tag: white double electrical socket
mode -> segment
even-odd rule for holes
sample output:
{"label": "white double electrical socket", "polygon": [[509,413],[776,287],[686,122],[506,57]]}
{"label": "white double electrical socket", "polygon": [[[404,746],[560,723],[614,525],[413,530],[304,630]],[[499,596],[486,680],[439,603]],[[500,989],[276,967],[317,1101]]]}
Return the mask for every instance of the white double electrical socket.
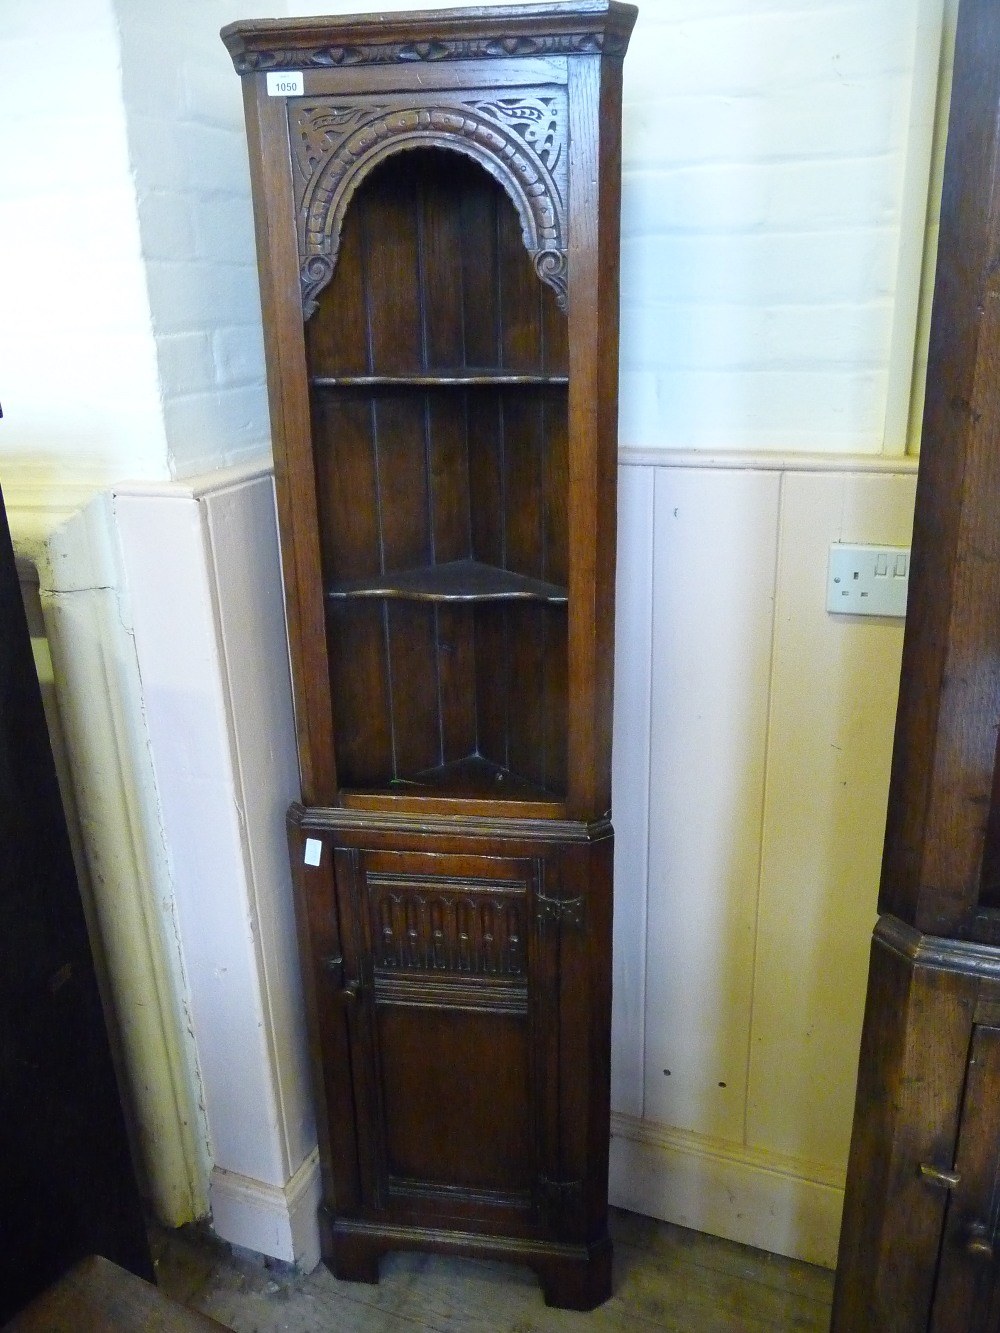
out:
{"label": "white double electrical socket", "polygon": [[826,607],[830,613],[890,617],[905,617],[910,561],[910,551],[907,547],[834,544],[830,547]]}

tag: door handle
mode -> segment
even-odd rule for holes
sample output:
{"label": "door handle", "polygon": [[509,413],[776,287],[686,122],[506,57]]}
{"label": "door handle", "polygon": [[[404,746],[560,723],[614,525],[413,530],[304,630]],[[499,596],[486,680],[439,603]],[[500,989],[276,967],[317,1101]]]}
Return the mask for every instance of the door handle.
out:
{"label": "door handle", "polygon": [[956,1189],[960,1183],[961,1177],[959,1173],[939,1168],[930,1163],[922,1163],[919,1168],[921,1179],[929,1186],[950,1191]]}
{"label": "door handle", "polygon": [[993,1237],[991,1230],[984,1222],[976,1221],[969,1225],[966,1231],[964,1248],[967,1255],[971,1258],[988,1262],[993,1261],[996,1255]]}
{"label": "door handle", "polygon": [[333,976],[335,982],[338,986],[337,995],[344,1003],[352,1004],[359,998],[361,990],[361,982],[354,979],[344,979],[344,961],[341,954],[326,957],[322,961],[323,968]]}

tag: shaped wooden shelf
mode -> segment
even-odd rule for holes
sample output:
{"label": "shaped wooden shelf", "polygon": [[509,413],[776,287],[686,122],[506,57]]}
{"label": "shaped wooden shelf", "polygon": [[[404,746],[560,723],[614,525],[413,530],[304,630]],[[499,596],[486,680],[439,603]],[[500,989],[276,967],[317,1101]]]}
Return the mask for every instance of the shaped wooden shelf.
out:
{"label": "shaped wooden shelf", "polygon": [[545,581],[470,559],[464,559],[412,569],[387,572],[378,576],[343,581],[330,587],[327,594],[329,600],[380,599],[464,603],[510,601],[531,601],[557,605],[567,603],[567,589]]}

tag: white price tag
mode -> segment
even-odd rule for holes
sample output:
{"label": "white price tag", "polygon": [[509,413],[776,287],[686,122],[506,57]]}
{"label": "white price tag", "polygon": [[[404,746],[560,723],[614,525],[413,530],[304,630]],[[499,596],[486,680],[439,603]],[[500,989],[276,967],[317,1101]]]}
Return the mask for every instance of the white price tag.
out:
{"label": "white price tag", "polygon": [[266,75],[266,89],[269,96],[275,97],[304,96],[304,80],[302,71],[269,71]]}
{"label": "white price tag", "polygon": [[322,852],[322,843],[319,839],[311,838],[307,838],[305,843],[304,856],[304,862],[306,865],[316,867],[320,865]]}

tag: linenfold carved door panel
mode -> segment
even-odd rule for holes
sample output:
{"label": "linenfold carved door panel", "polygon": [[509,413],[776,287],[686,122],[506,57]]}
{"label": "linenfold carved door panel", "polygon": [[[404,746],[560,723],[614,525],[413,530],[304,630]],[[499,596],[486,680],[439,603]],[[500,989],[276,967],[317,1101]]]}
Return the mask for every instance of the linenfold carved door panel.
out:
{"label": "linenfold carved door panel", "polygon": [[538,990],[551,985],[552,959],[547,959],[545,933],[534,929],[541,864],[530,860],[420,853],[338,851],[336,868],[346,983],[359,985],[351,1013],[352,1064],[364,1076],[358,1080],[358,1122],[371,1137],[370,1167],[362,1182],[366,1201],[404,1216],[415,1199],[444,1217],[460,1217],[473,1197],[475,1206],[534,1215],[543,1163],[546,1093],[556,1070],[546,1078],[544,1029],[548,1008],[537,1003]]}

